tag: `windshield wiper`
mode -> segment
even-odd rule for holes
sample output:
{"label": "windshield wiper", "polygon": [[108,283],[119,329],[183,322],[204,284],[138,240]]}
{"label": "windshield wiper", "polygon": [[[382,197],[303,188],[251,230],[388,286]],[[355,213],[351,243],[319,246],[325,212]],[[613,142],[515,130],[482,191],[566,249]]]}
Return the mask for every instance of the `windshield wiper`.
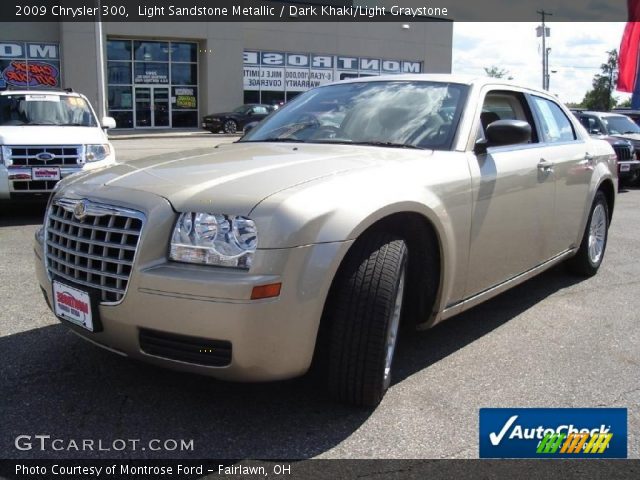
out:
{"label": "windshield wiper", "polygon": [[633,134],[640,133],[640,132],[636,131],[626,131],[622,133],[625,134]]}
{"label": "windshield wiper", "polygon": [[286,137],[282,138],[278,137],[274,137],[272,138],[268,138],[257,140],[244,140],[239,143],[244,143],[271,142],[279,142],[302,143],[306,143],[302,140],[300,139],[288,138]]}
{"label": "windshield wiper", "polygon": [[24,124],[24,125],[43,126],[49,126],[53,125],[55,126],[60,125],[55,123],[49,122],[29,122]]}
{"label": "windshield wiper", "polygon": [[380,141],[362,141],[360,142],[353,142],[353,144],[358,145],[373,146],[377,146],[397,148],[403,148],[424,150],[425,148],[410,144]]}

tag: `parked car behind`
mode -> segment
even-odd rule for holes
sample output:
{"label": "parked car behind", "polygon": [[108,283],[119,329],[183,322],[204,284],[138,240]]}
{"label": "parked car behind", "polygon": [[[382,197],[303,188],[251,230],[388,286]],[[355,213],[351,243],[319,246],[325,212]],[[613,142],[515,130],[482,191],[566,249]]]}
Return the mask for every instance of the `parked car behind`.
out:
{"label": "parked car behind", "polygon": [[[595,275],[603,260],[616,197],[616,157],[609,143],[590,137],[566,108],[546,92],[512,85],[499,79],[436,75],[398,75],[355,79],[318,87],[301,94],[255,127],[238,142],[189,156],[182,152],[85,173],[66,179],[50,201],[44,227],[36,236],[37,277],[46,301],[65,325],[83,337],[120,354],[170,368],[238,381],[269,381],[300,376],[313,364],[334,398],[357,405],[377,405],[391,384],[394,354],[401,325],[406,334],[450,318],[561,262],[580,275]],[[341,110],[329,116],[329,103]]]}
{"label": "parked car behind", "polygon": [[106,116],[100,123],[86,96],[67,90],[48,90],[7,90],[0,92],[0,200],[46,199],[60,179],[81,171],[115,164],[115,152],[104,130],[115,127],[115,119]]}
{"label": "parked car behind", "polygon": [[228,134],[234,134],[243,130],[246,124],[259,121],[266,117],[266,116],[277,108],[273,106],[262,104],[246,104],[236,108],[230,112],[210,114],[203,117],[202,128],[210,131],[216,133],[223,131]]}
{"label": "parked car behind", "polygon": [[625,115],[612,113],[574,110],[574,114],[592,136],[609,142],[617,153],[619,185],[637,185],[640,180],[640,138],[640,128]]}

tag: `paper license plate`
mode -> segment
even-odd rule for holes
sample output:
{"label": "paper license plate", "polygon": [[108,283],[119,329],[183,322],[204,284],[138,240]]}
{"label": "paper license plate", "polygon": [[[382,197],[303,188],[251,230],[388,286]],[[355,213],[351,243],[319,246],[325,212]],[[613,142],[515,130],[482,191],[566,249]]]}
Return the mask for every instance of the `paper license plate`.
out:
{"label": "paper license plate", "polygon": [[53,283],[53,294],[54,312],[58,317],[71,322],[88,330],[94,331],[94,326],[92,312],[91,299],[89,293],[83,291],[54,280]]}
{"label": "paper license plate", "polygon": [[32,169],[32,180],[60,180],[60,169],[53,167],[36,167]]}

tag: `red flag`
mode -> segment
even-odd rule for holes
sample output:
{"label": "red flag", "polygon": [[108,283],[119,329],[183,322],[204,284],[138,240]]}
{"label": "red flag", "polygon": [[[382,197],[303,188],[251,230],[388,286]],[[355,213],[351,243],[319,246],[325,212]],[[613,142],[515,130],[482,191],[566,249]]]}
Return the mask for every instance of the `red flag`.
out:
{"label": "red flag", "polygon": [[633,93],[638,82],[638,65],[640,49],[640,0],[627,0],[628,12],[628,22],[625,28],[620,46],[619,55],[619,69],[617,87],[618,91]]}

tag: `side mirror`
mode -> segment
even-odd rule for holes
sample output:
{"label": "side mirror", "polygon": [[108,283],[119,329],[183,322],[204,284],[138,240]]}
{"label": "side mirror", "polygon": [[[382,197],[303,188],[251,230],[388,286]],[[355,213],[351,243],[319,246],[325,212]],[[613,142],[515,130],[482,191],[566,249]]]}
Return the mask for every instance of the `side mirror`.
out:
{"label": "side mirror", "polygon": [[600,129],[596,128],[589,130],[589,132],[590,134],[595,135],[600,135],[601,133]]}
{"label": "side mirror", "polygon": [[244,128],[244,134],[246,134],[256,126],[259,122],[254,122],[247,123]]}
{"label": "side mirror", "polygon": [[109,129],[116,128],[116,122],[114,118],[112,117],[103,117],[101,123],[103,129]]}
{"label": "side mirror", "polygon": [[487,139],[477,141],[475,145],[474,152],[479,155],[487,153],[487,148],[494,146],[511,145],[529,142],[531,138],[531,126],[527,122],[519,120],[508,120],[498,120],[491,123],[486,127],[485,135]]}

